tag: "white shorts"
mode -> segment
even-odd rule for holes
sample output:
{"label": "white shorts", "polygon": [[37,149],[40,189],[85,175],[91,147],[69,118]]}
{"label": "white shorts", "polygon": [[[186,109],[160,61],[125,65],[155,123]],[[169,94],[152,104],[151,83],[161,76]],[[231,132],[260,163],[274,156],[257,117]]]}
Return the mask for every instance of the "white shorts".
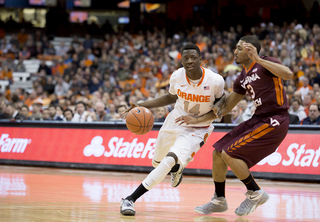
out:
{"label": "white shorts", "polygon": [[169,114],[159,132],[157,140],[155,146],[155,150],[153,158],[153,161],[158,162],[162,161],[164,157],[169,153],[167,152],[172,152],[176,154],[178,158],[178,163],[180,163],[183,167],[187,166],[189,162],[193,161],[193,158],[200,148],[200,144],[206,142],[206,140],[213,130],[215,128],[211,125],[207,127],[200,128],[184,127],[180,126],[174,122],[174,120],[170,119]]}

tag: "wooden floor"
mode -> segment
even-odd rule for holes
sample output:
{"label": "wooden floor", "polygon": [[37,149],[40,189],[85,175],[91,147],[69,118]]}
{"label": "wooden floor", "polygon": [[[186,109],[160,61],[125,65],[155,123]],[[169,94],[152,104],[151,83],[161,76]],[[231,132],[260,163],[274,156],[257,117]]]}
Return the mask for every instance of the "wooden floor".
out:
{"label": "wooden floor", "polygon": [[123,216],[119,213],[120,199],[130,194],[141,182],[147,174],[126,173],[46,168],[6,166],[0,166],[0,221],[11,222],[77,221],[86,222],[104,221],[111,222],[136,222],[153,221],[157,222],[172,221],[180,222],[195,221],[217,221],[221,222],[234,221],[238,222],[263,221],[267,222],[274,221],[320,221],[320,184],[283,182],[278,182],[263,180],[258,180],[261,187],[270,194],[270,200],[265,204],[261,206],[251,215],[244,217],[239,217],[234,214],[234,210],[244,199],[245,188],[237,179],[228,179],[226,192],[229,208],[227,212],[208,215],[202,215],[193,211],[194,207],[208,202],[213,194],[214,190],[211,178],[185,176],[182,183],[176,189],[170,186],[169,176],[161,183],[155,187],[136,202],[135,208],[137,212],[135,217]]}

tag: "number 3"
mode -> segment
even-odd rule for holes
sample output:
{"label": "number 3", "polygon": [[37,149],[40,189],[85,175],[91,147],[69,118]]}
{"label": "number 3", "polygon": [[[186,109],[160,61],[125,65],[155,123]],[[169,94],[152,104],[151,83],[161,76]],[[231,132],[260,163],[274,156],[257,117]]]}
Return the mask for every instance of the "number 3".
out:
{"label": "number 3", "polygon": [[254,101],[255,98],[255,93],[252,86],[249,84],[247,84],[246,87],[251,93],[251,96]]}

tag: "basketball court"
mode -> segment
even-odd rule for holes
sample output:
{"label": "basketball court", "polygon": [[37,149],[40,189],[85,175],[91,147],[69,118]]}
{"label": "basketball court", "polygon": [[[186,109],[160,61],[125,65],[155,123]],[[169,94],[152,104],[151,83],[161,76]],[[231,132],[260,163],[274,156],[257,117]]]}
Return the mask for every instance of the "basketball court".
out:
{"label": "basketball court", "polygon": [[226,192],[229,208],[227,212],[208,215],[202,215],[193,211],[194,207],[208,202],[215,191],[210,177],[201,177],[185,176],[182,183],[176,188],[170,187],[170,179],[168,175],[165,180],[143,196],[136,203],[136,216],[123,216],[119,213],[120,199],[130,194],[141,182],[147,174],[64,169],[52,168],[11,166],[0,165],[0,221],[11,222],[30,221],[34,222],[47,221],[83,221],[134,222],[157,221],[161,222],[168,221],[186,222],[191,221],[218,221],[222,222],[233,221],[241,222],[266,221],[320,221],[320,185],[312,183],[279,182],[264,180],[258,180],[260,186],[270,194],[270,198],[268,202],[260,207],[251,215],[244,217],[235,216],[234,211],[245,198],[245,189],[241,182],[235,179],[228,179]]}

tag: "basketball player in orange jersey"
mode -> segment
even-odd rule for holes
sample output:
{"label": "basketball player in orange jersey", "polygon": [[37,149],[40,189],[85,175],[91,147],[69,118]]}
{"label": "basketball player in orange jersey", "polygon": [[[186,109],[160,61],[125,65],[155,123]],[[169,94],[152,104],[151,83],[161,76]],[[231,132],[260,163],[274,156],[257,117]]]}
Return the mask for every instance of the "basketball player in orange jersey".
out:
{"label": "basketball player in orange jersey", "polygon": [[[160,107],[175,103],[174,109],[167,116],[159,132],[155,148],[152,164],[155,168],[132,194],[121,201],[120,212],[124,215],[135,215],[134,202],[141,196],[163,180],[170,171],[171,174],[171,186],[176,187],[181,183],[183,170],[193,158],[196,153],[204,143],[213,130],[212,119],[199,123],[190,124],[188,125],[176,123],[175,119],[183,115],[200,116],[212,111],[210,106],[222,104],[224,96],[224,80],[220,75],[200,66],[202,60],[199,48],[193,44],[186,44],[181,50],[183,68],[178,69],[171,75],[169,93],[158,98],[140,103],[139,106],[150,108]],[[136,104],[132,104],[128,111],[137,106]]]}
{"label": "basketball player in orange jersey", "polygon": [[[244,65],[242,71],[234,83],[233,91],[226,100],[220,111],[215,110],[220,107],[215,107],[214,112],[224,115],[230,112],[244,97],[247,91],[250,94],[254,102],[256,109],[252,118],[240,124],[214,144],[212,172],[215,188],[215,192],[210,202],[195,208],[195,211],[202,214],[210,214],[216,212],[225,212],[228,208],[225,196],[225,186],[227,170],[229,166],[235,175],[243,182],[247,189],[246,198],[235,211],[235,215],[242,216],[251,214],[259,205],[263,204],[269,199],[269,195],[257,185],[249,170],[252,167],[265,157],[274,152],[286,136],[289,124],[288,103],[284,89],[282,79],[287,80],[291,79],[293,74],[289,68],[281,64],[276,58],[264,56],[259,57],[258,53],[261,47],[260,43],[256,36],[244,36],[239,41],[234,52],[234,58],[236,63]],[[215,114],[212,112],[198,118],[187,116],[180,117],[175,121],[186,124],[192,124],[196,122],[207,121],[216,118]]]}

